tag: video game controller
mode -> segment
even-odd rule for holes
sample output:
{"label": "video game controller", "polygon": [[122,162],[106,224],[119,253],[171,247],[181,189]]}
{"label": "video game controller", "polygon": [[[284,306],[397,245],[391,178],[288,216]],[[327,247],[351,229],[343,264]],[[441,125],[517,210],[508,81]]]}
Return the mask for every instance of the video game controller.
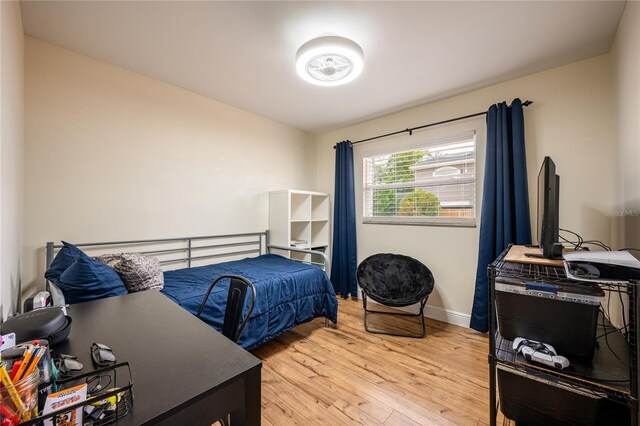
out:
{"label": "video game controller", "polygon": [[541,363],[557,369],[562,369],[567,368],[570,364],[569,360],[565,357],[558,355],[552,345],[532,340],[519,337],[513,341],[513,350],[521,354],[529,361]]}

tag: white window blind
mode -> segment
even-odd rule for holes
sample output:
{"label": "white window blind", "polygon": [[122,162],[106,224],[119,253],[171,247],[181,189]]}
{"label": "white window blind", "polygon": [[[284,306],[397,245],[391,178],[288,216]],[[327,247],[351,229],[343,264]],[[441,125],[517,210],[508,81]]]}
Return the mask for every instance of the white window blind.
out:
{"label": "white window blind", "polygon": [[476,222],[475,190],[476,186],[476,132],[468,132],[460,135],[427,142],[410,150],[381,153],[374,156],[367,156],[363,159],[364,223],[382,223],[475,226]]}

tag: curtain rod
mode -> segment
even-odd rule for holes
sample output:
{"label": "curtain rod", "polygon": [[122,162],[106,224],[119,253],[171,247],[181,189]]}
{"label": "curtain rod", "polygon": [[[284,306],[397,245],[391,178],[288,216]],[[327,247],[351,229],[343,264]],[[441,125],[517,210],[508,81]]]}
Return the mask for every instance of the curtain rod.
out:
{"label": "curtain rod", "polygon": [[[439,125],[470,118],[487,114],[486,110],[485,112],[480,112],[464,116],[462,116],[446,120],[432,123],[402,130],[372,137],[352,142],[351,141],[351,145],[370,141],[403,133],[409,133],[409,135],[413,135],[413,131]],[[534,102],[530,100],[527,100],[521,104],[526,107]],[[336,147],[334,144],[334,150]]]}

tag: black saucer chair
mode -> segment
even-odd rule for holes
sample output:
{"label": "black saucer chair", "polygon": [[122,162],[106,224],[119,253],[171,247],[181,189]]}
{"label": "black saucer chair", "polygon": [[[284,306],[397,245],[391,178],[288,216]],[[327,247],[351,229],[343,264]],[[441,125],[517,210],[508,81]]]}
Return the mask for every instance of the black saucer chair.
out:
{"label": "black saucer chair", "polygon": [[[424,308],[428,298],[434,288],[434,278],[430,270],[421,262],[413,258],[403,255],[383,253],[370,256],[360,263],[357,270],[357,281],[362,290],[364,313],[364,324],[366,332],[405,337],[423,338],[426,334],[426,330],[424,318]],[[406,334],[390,332],[379,330],[371,330],[368,325],[368,317],[370,313],[377,314],[420,317],[422,322],[422,334]],[[404,307],[418,303],[420,307],[418,314],[390,312],[367,309],[367,297],[383,305],[391,307]]]}

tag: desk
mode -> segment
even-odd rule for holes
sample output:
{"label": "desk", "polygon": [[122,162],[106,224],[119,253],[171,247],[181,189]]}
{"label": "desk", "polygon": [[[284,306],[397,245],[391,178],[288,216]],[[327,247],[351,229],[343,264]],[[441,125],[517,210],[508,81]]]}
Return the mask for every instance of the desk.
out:
{"label": "desk", "polygon": [[133,389],[134,403],[132,412],[118,421],[117,425],[165,425],[174,424],[209,425],[231,412],[233,425],[259,425],[261,418],[261,361],[208,326],[157,291],[152,290],[72,305],[67,309],[73,322],[69,339],[54,348],[56,352],[76,355],[85,366],[83,373],[93,369],[89,347],[94,342],[104,343],[112,348],[119,361],[126,361],[130,363],[134,384]]}

